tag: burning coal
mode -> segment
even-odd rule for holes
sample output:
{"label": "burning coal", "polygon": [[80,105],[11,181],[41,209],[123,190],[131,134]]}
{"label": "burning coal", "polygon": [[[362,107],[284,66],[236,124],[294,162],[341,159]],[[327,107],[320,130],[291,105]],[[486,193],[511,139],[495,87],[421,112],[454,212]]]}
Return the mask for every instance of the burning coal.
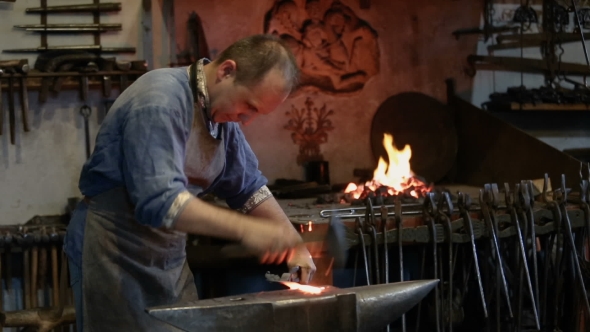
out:
{"label": "burning coal", "polygon": [[388,156],[388,163],[381,156],[377,167],[374,172],[373,179],[362,184],[349,183],[344,192],[353,199],[363,199],[372,194],[380,196],[408,195],[417,198],[422,197],[427,193],[431,191],[432,187],[427,185],[415,176],[410,167],[410,161],[412,154],[411,147],[407,144],[402,150],[398,150],[394,144],[393,135],[384,133],[383,144]]}

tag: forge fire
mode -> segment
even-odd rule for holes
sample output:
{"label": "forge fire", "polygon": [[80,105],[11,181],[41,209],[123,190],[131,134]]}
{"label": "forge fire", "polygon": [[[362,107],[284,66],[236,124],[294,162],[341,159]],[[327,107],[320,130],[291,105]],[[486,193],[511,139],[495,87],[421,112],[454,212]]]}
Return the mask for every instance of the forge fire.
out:
{"label": "forge fire", "polygon": [[349,183],[344,191],[347,200],[361,200],[371,196],[381,196],[385,197],[397,195],[405,195],[417,198],[423,197],[424,195],[432,190],[432,185],[428,185],[417,177],[411,169],[410,162],[412,155],[412,151],[410,145],[405,145],[402,150],[398,150],[395,145],[393,135],[385,133],[383,140],[383,145],[387,153],[388,161],[385,161],[383,157],[380,157],[377,167],[374,172],[372,180],[359,184]]}

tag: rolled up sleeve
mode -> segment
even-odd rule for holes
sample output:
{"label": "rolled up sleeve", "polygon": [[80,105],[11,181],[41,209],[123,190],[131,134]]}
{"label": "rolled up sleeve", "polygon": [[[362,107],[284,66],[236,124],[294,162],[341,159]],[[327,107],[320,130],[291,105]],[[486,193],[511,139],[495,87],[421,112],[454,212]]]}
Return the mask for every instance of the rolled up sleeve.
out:
{"label": "rolled up sleeve", "polygon": [[186,119],[178,112],[160,107],[150,107],[134,111],[129,115],[122,128],[123,133],[122,150],[124,155],[122,168],[125,184],[131,200],[135,207],[135,217],[139,223],[155,227],[172,227],[177,217],[191,197],[186,188],[188,182],[183,169],[186,142],[188,135],[186,123]]}
{"label": "rolled up sleeve", "polygon": [[256,157],[237,124],[229,123],[226,129],[228,131],[225,137],[227,141],[226,148],[226,162],[222,177],[214,191],[217,196],[225,199],[228,205],[233,209],[242,209],[249,199],[267,184],[267,180],[262,174],[258,168],[258,161]]}

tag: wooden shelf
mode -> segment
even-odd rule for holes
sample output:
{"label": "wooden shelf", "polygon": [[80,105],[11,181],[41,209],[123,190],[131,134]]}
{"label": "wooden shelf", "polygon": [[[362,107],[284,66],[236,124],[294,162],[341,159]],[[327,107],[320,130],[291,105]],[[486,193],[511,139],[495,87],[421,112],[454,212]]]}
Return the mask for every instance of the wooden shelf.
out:
{"label": "wooden shelf", "polygon": [[[60,77],[64,77],[65,78],[62,84],[61,90],[65,90],[80,89],[80,82],[79,78],[85,76],[89,78],[88,83],[90,88],[102,85],[102,81],[101,77],[106,76],[110,77],[112,86],[114,88],[119,88],[119,78],[122,76],[127,76],[127,84],[131,84],[136,78],[146,73],[146,71],[101,71],[85,73],[75,72],[58,72],[54,73],[36,72],[36,71],[25,75],[21,74],[6,74],[0,77],[0,86],[3,92],[8,90],[8,78],[12,76],[15,92],[18,92],[20,88],[20,78],[25,77],[27,84],[27,89],[31,91],[39,90],[42,84],[42,80],[48,78],[52,79]],[[53,84],[53,79],[49,83],[50,89]]]}
{"label": "wooden shelf", "polygon": [[522,104],[513,102],[510,105],[510,110],[515,111],[590,111],[590,104],[556,104],[544,103],[538,104],[526,103]]}
{"label": "wooden shelf", "polygon": [[554,112],[574,112],[579,113],[590,112],[590,104],[576,103],[578,104],[566,104],[544,103],[539,103],[535,104],[531,103],[525,103],[498,101],[490,102],[485,102],[483,108],[491,112],[505,113],[506,112],[515,113],[538,112],[545,112],[549,113]]}

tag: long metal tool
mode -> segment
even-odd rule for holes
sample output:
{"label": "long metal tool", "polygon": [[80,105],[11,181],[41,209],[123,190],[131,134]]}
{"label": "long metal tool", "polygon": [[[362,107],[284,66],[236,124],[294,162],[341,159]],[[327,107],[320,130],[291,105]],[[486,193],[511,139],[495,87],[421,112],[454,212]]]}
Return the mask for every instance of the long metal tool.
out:
{"label": "long metal tool", "polygon": [[363,226],[360,220],[360,218],[356,218],[355,223],[356,232],[357,232],[359,239],[362,252],[364,265],[367,284],[367,285],[371,285],[369,262],[367,255],[365,243],[364,238],[364,234],[362,230]]}
{"label": "long metal tool", "polygon": [[[402,213],[402,206],[401,201],[399,196],[395,196],[395,218],[397,230],[397,236],[399,260],[399,270],[400,282],[404,282],[403,252],[403,221],[401,217]],[[402,315],[401,319],[402,327],[402,331],[406,332],[406,322],[405,315]]]}
{"label": "long metal tool", "polygon": [[520,253],[523,263],[527,285],[532,304],[533,312],[535,319],[536,328],[540,331],[540,323],[537,306],[536,306],[533,288],[532,286],[530,272],[528,266],[528,261],[526,257],[526,251],[523,239],[520,222],[514,206],[514,201],[513,194],[508,183],[505,183],[505,196],[506,204],[509,208],[512,220],[515,224],[515,228],[517,232],[517,236],[519,245]]}
{"label": "long metal tool", "polygon": [[[439,278],[438,273],[438,261],[437,256],[438,250],[437,246],[438,238],[438,233],[436,228],[435,219],[436,206],[432,200],[435,195],[426,195],[423,206],[423,213],[425,220],[425,222],[428,226],[430,233],[433,249],[433,273],[434,279],[438,279],[442,279],[442,274]],[[441,299],[442,295],[441,286],[441,282],[435,286],[435,319],[436,331],[440,332],[442,327],[442,308]],[[417,322],[417,326],[419,327],[419,322]]]}
{"label": "long metal tool", "polygon": [[87,24],[41,24],[19,25],[15,25],[14,28],[23,29],[27,31],[36,32],[48,32],[46,33],[55,32],[59,33],[76,32],[97,32],[118,31],[122,30],[122,25],[117,23],[104,23],[98,24],[91,23]]}
{"label": "long metal tool", "polygon": [[[0,79],[0,136],[2,135],[4,124],[3,126],[4,118],[3,108],[2,91],[2,80]],[[4,70],[0,68],[0,78],[4,75]]]}
{"label": "long metal tool", "polygon": [[16,124],[15,103],[14,96],[15,92],[14,87],[14,70],[11,70],[10,74],[8,77],[8,97],[9,119],[10,141],[14,146],[16,139]]}
{"label": "long metal tool", "polygon": [[136,47],[104,47],[100,45],[72,45],[70,46],[43,46],[35,48],[6,49],[2,50],[2,52],[7,53],[32,53],[52,51],[60,50],[83,51],[97,52],[106,53],[136,53]]}
{"label": "long metal tool", "polygon": [[581,42],[583,49],[586,62],[587,65],[590,66],[590,60],[588,54],[587,48],[586,47],[584,35],[582,27],[580,23],[579,18],[577,6],[575,1],[571,0],[572,7],[574,11],[574,16],[580,36]]}
{"label": "long metal tool", "polygon": [[78,4],[70,5],[50,6],[42,7],[26,8],[25,11],[27,13],[60,13],[83,12],[104,12],[121,11],[121,3],[105,2],[106,3],[90,4]]}
{"label": "long metal tool", "polygon": [[[513,314],[510,300],[508,287],[506,279],[500,247],[497,235],[498,230],[499,231],[497,223],[492,217],[490,209],[494,207],[491,206],[492,201],[491,185],[486,185],[484,191],[480,190],[480,194],[479,198],[483,216],[491,235],[490,238],[491,245],[494,249],[496,257],[497,268],[496,279],[500,279],[502,285],[502,289],[506,302],[510,318],[512,318]],[[499,327],[500,312],[496,313],[497,324]],[[497,301],[500,302],[499,295]]]}
{"label": "long metal tool", "polygon": [[369,208],[366,211],[365,221],[365,225],[371,239],[373,249],[374,269],[375,269],[373,282],[376,284],[380,284],[380,268],[379,270],[380,265],[378,248],[377,239],[377,234],[375,226],[375,220],[373,211],[372,206],[372,202],[370,198],[366,198],[366,203]]}
{"label": "long metal tool", "polygon": [[21,119],[23,126],[24,132],[29,132],[30,130],[28,113],[29,113],[28,95],[27,82],[27,75],[24,73],[20,75],[19,83],[20,85],[20,91],[21,113]]}
{"label": "long metal tool", "polygon": [[535,203],[533,193],[532,181],[522,181],[518,195],[518,200],[520,201],[520,205],[524,208],[523,215],[523,220],[528,223],[530,231],[530,239],[532,248],[533,276],[535,300],[537,308],[540,312],[539,291],[538,260],[537,259],[537,239],[535,229],[535,222],[533,208]]}
{"label": "long metal tool", "polygon": [[83,105],[80,110],[80,114],[83,116],[84,120],[85,141],[86,157],[87,159],[90,158],[91,152],[90,134],[89,129],[89,118],[91,114],[92,111],[90,107],[86,105]]}
{"label": "long metal tool", "polygon": [[[381,232],[383,243],[383,283],[388,285],[389,281],[389,259],[388,255],[387,234],[387,208],[381,203]],[[390,325],[387,325],[386,332],[390,332]],[[405,315],[403,315],[402,318],[405,326]]]}
{"label": "long metal tool", "polygon": [[[453,233],[452,229],[451,216],[454,210],[452,201],[448,192],[444,192],[439,199],[437,210],[438,221],[446,228],[448,248],[448,316],[449,332],[453,332],[453,277],[454,273],[453,252],[453,244],[452,237]],[[433,193],[429,193],[429,195],[434,195]],[[433,202],[435,198],[431,198]]]}
{"label": "long metal tool", "polygon": [[486,302],[484,292],[482,279],[480,270],[474,233],[472,220],[468,210],[471,205],[471,200],[468,194],[460,192],[458,194],[458,207],[461,212],[465,225],[464,227],[468,230],[468,234],[470,238],[473,257],[474,266],[478,282],[478,285],[480,294],[480,298],[482,302],[482,306],[484,313],[484,315],[487,319],[488,315]]}
{"label": "long metal tool", "polygon": [[558,203],[560,207],[562,216],[565,222],[566,234],[566,239],[567,239],[573,254],[573,258],[575,271],[574,272],[579,285],[581,294],[585,304],[587,313],[590,313],[590,305],[584,282],[584,279],[580,265],[572,233],[572,229],[571,222],[568,215],[566,206],[567,200],[567,192],[565,184],[565,175],[562,175],[561,182],[561,189],[558,196]]}

